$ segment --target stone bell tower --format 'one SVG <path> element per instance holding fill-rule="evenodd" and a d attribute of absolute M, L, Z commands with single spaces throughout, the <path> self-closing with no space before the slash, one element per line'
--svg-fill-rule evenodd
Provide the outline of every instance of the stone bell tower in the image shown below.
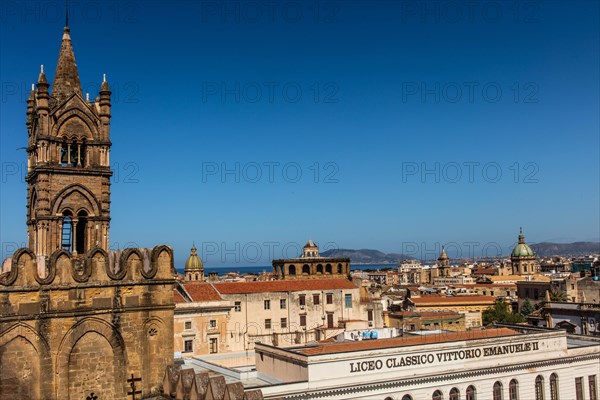
<path fill-rule="evenodd" d="M 169 246 L 159 245 L 152 248 L 131 248 L 109 251 L 110 195 L 110 147 L 111 91 L 105 78 L 101 85 L 98 98 L 93 102 L 83 97 L 68 25 L 63 31 L 61 48 L 51 91 L 43 68 L 27 102 L 28 157 L 27 200 L 28 248 L 19 249 L 2 263 L 0 269 L 0 399 L 21 400 L 73 400 L 92 399 L 129 400 L 131 391 L 141 399 L 160 395 L 165 367 L 173 363 L 173 290 L 174 276 L 173 251 Z"/>
<path fill-rule="evenodd" d="M 33 87 L 27 102 L 28 155 L 27 202 L 28 247 L 39 256 L 45 257 L 62 248 L 73 254 L 83 254 L 93 248 L 98 247 L 105 251 L 109 250 L 110 198 L 110 146 L 111 91 L 105 77 L 101 85 L 98 98 L 93 102 L 83 97 L 68 25 L 64 30 L 54 81 L 51 91 L 42 66 L 37 85 L 37 90 Z"/>

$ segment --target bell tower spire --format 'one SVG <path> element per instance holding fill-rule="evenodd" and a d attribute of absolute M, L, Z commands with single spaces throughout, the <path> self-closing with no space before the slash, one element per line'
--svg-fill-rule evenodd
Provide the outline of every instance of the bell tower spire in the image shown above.
<path fill-rule="evenodd" d="M 67 9 L 66 24 L 64 28 L 61 46 L 52 89 L 52 96 L 60 103 L 69 97 L 74 93 L 82 94 L 80 80 L 76 63 L 68 22 L 68 7 Z"/>
<path fill-rule="evenodd" d="M 68 0 L 66 0 L 66 10 L 65 19 L 66 17 L 65 27 L 69 27 L 69 11 Z"/>
<path fill-rule="evenodd" d="M 28 172 L 26 179 L 28 186 L 27 217 L 29 248 L 39 256 L 49 256 L 62 248 L 74 255 L 83 255 L 97 247 L 109 251 L 110 199 L 110 147 L 111 91 L 105 79 L 101 85 L 98 100 L 94 103 L 87 102 L 82 96 L 78 72 L 71 42 L 67 16 L 51 94 L 43 67 L 38 78 L 37 90 L 33 90 L 27 103 L 28 151 Z"/>

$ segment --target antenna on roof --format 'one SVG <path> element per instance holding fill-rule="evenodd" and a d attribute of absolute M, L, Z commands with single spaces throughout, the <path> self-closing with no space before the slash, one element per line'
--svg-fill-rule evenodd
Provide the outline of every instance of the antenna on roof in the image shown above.
<path fill-rule="evenodd" d="M 68 27 L 69 25 L 68 21 L 69 13 L 68 0 L 66 0 L 66 20 L 65 27 Z"/>

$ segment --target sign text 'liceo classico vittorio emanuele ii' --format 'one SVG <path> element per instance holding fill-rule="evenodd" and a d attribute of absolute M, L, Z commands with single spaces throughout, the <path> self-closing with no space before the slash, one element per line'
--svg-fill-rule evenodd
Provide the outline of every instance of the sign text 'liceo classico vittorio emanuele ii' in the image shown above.
<path fill-rule="evenodd" d="M 391 369 L 411 366 L 424 365 L 436 363 L 441 363 L 503 355 L 525 352 L 535 351 L 539 350 L 539 345 L 537 341 L 533 342 L 484 347 L 472 349 L 460 350 L 436 353 L 429 353 L 417 355 L 410 355 L 402 357 L 393 357 L 385 359 L 369 360 L 350 363 L 350 373 L 373 371 L 384 369 Z"/>

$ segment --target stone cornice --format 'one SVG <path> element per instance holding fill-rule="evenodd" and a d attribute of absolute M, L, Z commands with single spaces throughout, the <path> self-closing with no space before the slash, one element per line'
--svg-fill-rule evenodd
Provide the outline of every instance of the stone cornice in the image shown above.
<path fill-rule="evenodd" d="M 8 286 L 4 287 L 0 286 L 0 293 L 5 292 L 36 292 L 40 290 L 49 291 L 54 291 L 89 288 L 104 288 L 130 286 L 138 286 L 171 285 L 175 283 L 175 279 L 146 279 L 144 280 L 140 279 L 138 280 L 125 280 L 105 281 L 89 283 L 66 284 L 60 285 L 53 284 L 47 285 L 15 286 Z"/>
<path fill-rule="evenodd" d="M 166 311 L 174 309 L 174 304 L 168 305 L 158 305 L 154 304 L 149 306 L 126 306 L 118 308 L 114 308 L 96 309 L 92 307 L 81 308 L 76 310 L 66 310 L 62 311 L 58 310 L 45 313 L 40 313 L 28 315 L 19 314 L 3 315 L 0 319 L 0 324 L 18 321 L 29 321 L 50 319 L 59 318 L 83 317 L 107 314 L 124 314 L 145 311 L 153 312 L 158 311 Z"/>

